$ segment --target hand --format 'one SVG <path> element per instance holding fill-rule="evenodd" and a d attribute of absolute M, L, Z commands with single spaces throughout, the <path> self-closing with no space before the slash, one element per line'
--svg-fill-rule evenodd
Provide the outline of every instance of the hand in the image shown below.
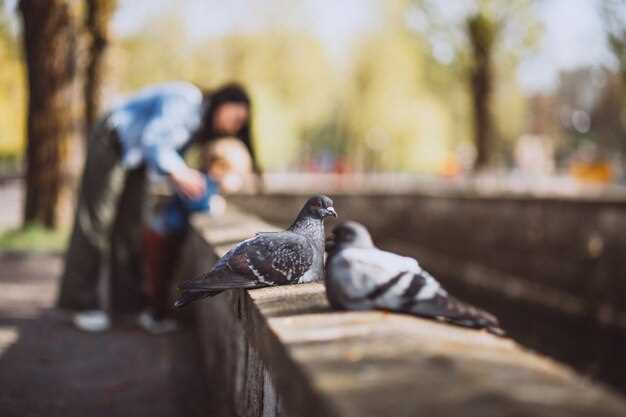
<path fill-rule="evenodd" d="M 189 168 L 170 174 L 170 177 L 175 187 L 186 197 L 190 199 L 193 199 L 201 197 L 205 191 L 206 183 L 204 177 L 199 171 Z"/>

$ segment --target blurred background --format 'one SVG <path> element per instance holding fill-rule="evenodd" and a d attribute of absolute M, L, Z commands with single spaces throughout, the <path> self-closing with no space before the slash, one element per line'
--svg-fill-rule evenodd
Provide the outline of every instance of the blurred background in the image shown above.
<path fill-rule="evenodd" d="M 88 2 L 67 2 L 72 9 L 66 24 L 74 43 L 67 59 L 76 60 L 72 68 L 79 117 L 85 114 L 83 88 L 94 82 L 90 67 L 94 51 L 106 54 L 106 60 L 97 56 L 98 109 L 107 108 L 124 96 L 148 84 L 175 79 L 188 80 L 209 88 L 231 80 L 242 81 L 253 95 L 257 147 L 265 172 L 378 173 L 398 172 L 448 178 L 461 177 L 483 169 L 513 178 L 536 182 L 552 178 L 608 184 L 623 184 L 626 146 L 626 8 L 620 0 L 451 1 L 409 0 L 388 1 L 366 0 L 284 2 L 276 0 L 233 1 L 103 0 L 90 21 Z M 4 0 L 0 9 L 0 152 L 3 173 L 23 172 L 22 158 L 26 147 L 26 111 L 28 90 L 22 38 L 24 31 L 16 1 Z M 102 38 L 102 45 L 90 41 Z"/>

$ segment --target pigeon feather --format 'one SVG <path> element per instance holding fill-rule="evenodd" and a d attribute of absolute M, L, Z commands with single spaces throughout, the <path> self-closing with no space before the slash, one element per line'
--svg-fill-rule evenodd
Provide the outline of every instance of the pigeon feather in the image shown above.
<path fill-rule="evenodd" d="M 388 310 L 441 320 L 463 326 L 488 330 L 495 334 L 504 334 L 497 320 L 493 315 L 450 296 L 434 277 L 421 267 L 415 259 L 379 249 L 372 243 L 371 238 L 364 226 L 354 222 L 347 222 L 337 226 L 333 231 L 334 237 L 326 264 L 326 290 L 330 305 L 337 309 L 359 310 L 376 309 Z"/>
<path fill-rule="evenodd" d="M 326 216 L 337 216 L 331 199 L 325 196 L 315 196 L 308 200 L 290 228 L 281 232 L 258 233 L 251 238 L 239 243 L 225 254 L 214 266 L 211 270 L 195 280 L 183 282 L 179 287 L 181 294 L 174 306 L 181 307 L 195 300 L 216 295 L 225 290 L 240 288 L 257 288 L 267 286 L 295 284 L 309 282 L 323 277 L 324 231 L 323 221 Z"/>

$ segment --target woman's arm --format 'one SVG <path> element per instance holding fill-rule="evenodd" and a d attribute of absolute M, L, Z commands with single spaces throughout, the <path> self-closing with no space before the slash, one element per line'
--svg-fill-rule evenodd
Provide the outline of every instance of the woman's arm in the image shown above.
<path fill-rule="evenodd" d="M 199 117 L 197 106 L 181 97 L 164 97 L 155 109 L 150 121 L 146 125 L 142 135 L 142 146 L 144 159 L 149 168 L 159 173 L 169 176 L 174 186 L 184 195 L 190 198 L 198 197 L 204 190 L 205 186 L 202 174 L 193 169 L 189 168 L 177 150 L 192 139 L 193 117 Z"/>
<path fill-rule="evenodd" d="M 185 169 L 187 170 L 173 172 L 169 177 L 176 188 L 186 197 L 191 199 L 200 197 L 205 191 L 205 186 L 202 174 L 196 170 L 189 168 Z"/>

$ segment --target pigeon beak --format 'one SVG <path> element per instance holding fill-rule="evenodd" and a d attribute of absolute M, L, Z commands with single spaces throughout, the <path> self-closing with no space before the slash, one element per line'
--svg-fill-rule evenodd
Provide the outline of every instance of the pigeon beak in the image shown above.
<path fill-rule="evenodd" d="M 337 213 L 333 207 L 329 207 L 326 209 L 329 214 L 336 218 L 338 216 Z"/>

